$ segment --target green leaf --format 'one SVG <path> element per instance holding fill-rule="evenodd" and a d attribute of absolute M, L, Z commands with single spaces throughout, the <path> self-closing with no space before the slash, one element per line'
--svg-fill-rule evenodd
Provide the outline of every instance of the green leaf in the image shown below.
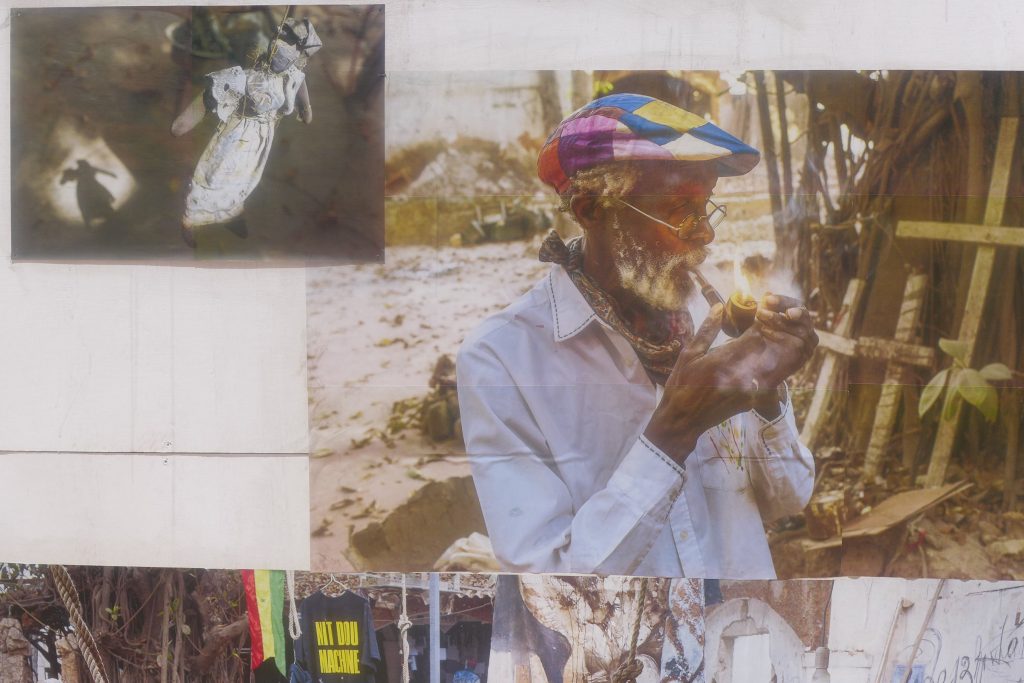
<path fill-rule="evenodd" d="M 965 368 L 958 373 L 956 379 L 956 387 L 961 396 L 969 403 L 974 406 L 980 408 L 986 399 L 986 390 L 995 390 L 984 378 L 979 371 L 969 368 Z"/>
<path fill-rule="evenodd" d="M 950 421 L 955 418 L 961 399 L 959 393 L 953 390 L 949 390 L 946 395 L 942 413 L 942 420 Z"/>
<path fill-rule="evenodd" d="M 941 371 L 932 378 L 922 392 L 919 402 L 919 416 L 922 417 L 932 408 L 942 394 L 950 370 L 946 369 Z"/>
<path fill-rule="evenodd" d="M 991 423 L 995 421 L 998 414 L 999 407 L 998 396 L 996 388 L 989 386 L 986 392 L 985 398 L 982 403 L 978 408 L 987 422 Z"/>
<path fill-rule="evenodd" d="M 966 359 L 968 350 L 968 344 L 962 341 L 949 339 L 941 338 L 938 343 L 941 350 L 950 356 L 964 364 L 968 363 Z"/>
<path fill-rule="evenodd" d="M 982 377 L 989 381 L 1005 381 L 1012 379 L 1012 371 L 1005 364 L 999 363 L 992 363 L 985 366 L 979 371 Z"/>

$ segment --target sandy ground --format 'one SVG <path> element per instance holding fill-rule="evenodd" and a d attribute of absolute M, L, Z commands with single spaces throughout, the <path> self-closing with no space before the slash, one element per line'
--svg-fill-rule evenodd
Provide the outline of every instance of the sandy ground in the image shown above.
<path fill-rule="evenodd" d="M 428 480 L 470 474 L 462 445 L 454 440 L 438 444 L 409 428 L 391 449 L 377 437 L 364 442 L 370 430 L 385 426 L 394 400 L 425 396 L 435 363 L 441 354 L 454 355 L 466 333 L 488 316 L 511 303 L 545 274 L 549 266 L 536 261 L 539 237 L 531 241 L 483 245 L 469 248 L 389 247 L 386 264 L 314 269 L 309 271 L 307 303 L 310 392 L 312 569 L 336 571 L 358 569 L 349 547 L 349 533 L 381 519 Z M 758 222 L 741 231 L 735 225 L 730 235 L 742 233 L 762 239 L 717 243 L 710 262 L 722 267 L 704 269 L 726 281 L 735 253 L 764 253 L 772 244 L 764 240 L 771 225 Z"/>
<path fill-rule="evenodd" d="M 359 448 L 369 430 L 386 424 L 393 401 L 425 395 L 436 359 L 443 354 L 454 354 L 466 333 L 492 312 L 500 310 L 525 291 L 549 268 L 532 257 L 536 247 L 523 242 L 487 245 L 469 249 L 414 247 L 397 247 L 388 251 L 387 265 L 309 270 L 308 289 L 311 444 L 311 517 L 313 530 L 328 527 L 312 539 L 312 568 L 338 571 L 355 568 L 347 555 L 349 526 L 359 529 L 402 502 L 428 479 L 441 479 L 470 472 L 461 445 L 453 441 L 437 445 L 414 429 L 406 430 L 393 449 L 377 438 Z"/>

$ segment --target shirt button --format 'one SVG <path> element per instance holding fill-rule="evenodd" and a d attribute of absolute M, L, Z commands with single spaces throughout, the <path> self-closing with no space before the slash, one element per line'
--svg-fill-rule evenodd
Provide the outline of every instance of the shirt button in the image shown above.
<path fill-rule="evenodd" d="M 685 541 L 688 539 L 688 534 L 686 531 L 682 531 L 679 535 L 680 540 Z"/>

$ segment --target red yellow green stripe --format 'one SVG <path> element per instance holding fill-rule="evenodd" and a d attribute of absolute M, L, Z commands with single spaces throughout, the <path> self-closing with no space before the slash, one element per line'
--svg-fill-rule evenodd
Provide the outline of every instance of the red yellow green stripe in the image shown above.
<path fill-rule="evenodd" d="M 283 616 L 285 585 L 285 576 L 283 571 L 275 570 L 241 570 L 245 592 L 251 644 L 251 667 L 254 671 L 265 661 L 273 658 L 276 666 L 283 676 L 286 675 L 286 653 Z"/>

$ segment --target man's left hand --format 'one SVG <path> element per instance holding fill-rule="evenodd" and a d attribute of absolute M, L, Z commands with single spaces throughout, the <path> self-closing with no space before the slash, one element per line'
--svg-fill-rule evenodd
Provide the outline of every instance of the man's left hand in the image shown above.
<path fill-rule="evenodd" d="M 809 312 L 797 299 L 769 293 L 762 300 L 757 312 L 754 330 L 765 341 L 761 359 L 766 373 L 772 380 L 772 387 L 761 387 L 766 391 L 764 401 L 759 401 L 756 409 L 766 417 L 773 418 L 778 414 L 778 401 L 775 388 L 809 361 L 818 343 L 818 339 Z"/>

